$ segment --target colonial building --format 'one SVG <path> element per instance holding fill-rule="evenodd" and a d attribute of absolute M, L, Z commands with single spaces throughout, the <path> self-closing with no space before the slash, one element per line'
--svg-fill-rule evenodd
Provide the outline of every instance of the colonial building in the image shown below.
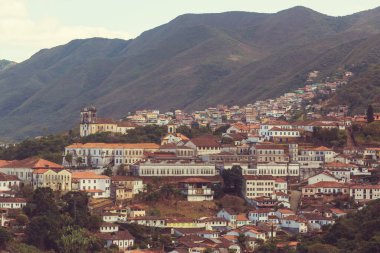
<path fill-rule="evenodd" d="M 46 160 L 34 157 L 30 157 L 32 158 L 28 158 L 21 160 L 15 160 L 5 164 L 6 165 L 0 166 L 0 172 L 4 173 L 4 174 L 17 176 L 22 182 L 26 183 L 31 184 L 33 180 L 33 171 L 37 169 L 55 169 L 60 170 L 64 167 L 60 165 Z"/>
<path fill-rule="evenodd" d="M 252 146 L 251 150 L 251 154 L 254 156 L 256 161 L 259 162 L 288 162 L 289 160 L 289 147 L 286 145 L 271 144 L 263 143 L 264 144 L 259 144 Z"/>
<path fill-rule="evenodd" d="M 43 187 L 47 187 L 52 189 L 54 191 L 69 191 L 71 190 L 72 182 L 71 172 L 69 170 L 63 169 L 35 169 L 32 174 L 33 178 L 32 177 L 32 182 L 34 189 Z"/>
<path fill-rule="evenodd" d="M 97 111 L 95 107 L 87 107 L 82 109 L 81 113 L 80 130 L 80 136 L 82 137 L 102 132 L 110 132 L 123 134 L 127 134 L 129 130 L 133 129 L 137 126 L 130 122 L 122 121 L 118 122 L 108 118 L 97 118 Z"/>
<path fill-rule="evenodd" d="M 148 176 L 160 177 L 175 176 L 197 176 L 195 177 L 204 176 L 213 176 L 217 175 L 215 165 L 204 162 L 198 160 L 194 161 L 186 160 L 155 160 L 149 159 L 146 161 L 142 161 L 135 165 L 133 165 L 133 170 L 136 175 L 145 177 Z"/>
<path fill-rule="evenodd" d="M 111 197 L 117 201 L 129 199 L 133 198 L 133 196 L 145 190 L 145 186 L 143 183 L 142 179 L 134 177 L 124 176 L 114 176 L 112 177 L 111 178 Z"/>
<path fill-rule="evenodd" d="M 346 184 L 341 183 L 337 182 L 332 182 L 323 181 L 303 187 L 302 188 L 302 196 L 307 197 L 321 197 L 324 195 L 334 195 L 339 194 L 348 195 L 349 193 L 349 186 Z"/>
<path fill-rule="evenodd" d="M 287 181 L 283 180 L 278 181 L 278 179 L 274 177 L 269 175 L 265 176 L 253 176 L 245 175 L 243 181 L 243 196 L 248 199 L 256 198 L 257 197 L 264 196 L 271 197 L 274 192 L 281 191 L 287 193 Z"/>
<path fill-rule="evenodd" d="M 92 197 L 97 198 L 109 198 L 110 196 L 110 181 L 111 181 L 109 177 L 104 175 L 98 175 L 92 172 L 73 172 L 72 175 L 72 190 L 77 190 L 86 192 L 86 193 Z"/>
<path fill-rule="evenodd" d="M 267 163 L 258 163 L 253 165 L 253 167 L 243 170 L 243 174 L 248 175 L 255 175 L 259 176 L 264 175 L 268 175 L 276 177 L 299 177 L 300 173 L 300 165 L 297 163 L 284 163 L 274 162 L 271 162 Z"/>
<path fill-rule="evenodd" d="M 380 185 L 352 185 L 350 188 L 350 197 L 354 199 L 356 201 L 360 201 L 360 202 L 364 201 L 368 201 L 380 198 Z"/>
<path fill-rule="evenodd" d="M 66 147 L 63 159 L 63 165 L 68 167 L 73 166 L 90 166 L 94 167 L 117 166 L 124 164 L 133 164 L 143 159 L 145 152 L 154 152 L 159 149 L 159 145 L 152 143 L 135 143 L 131 144 L 119 143 L 76 143 Z"/>
<path fill-rule="evenodd" d="M 209 201 L 213 200 L 214 194 L 214 192 L 212 188 L 213 182 L 209 180 L 202 178 L 186 178 L 188 179 L 183 180 L 179 183 L 180 185 L 181 192 L 186 196 L 188 201 Z"/>
<path fill-rule="evenodd" d="M 221 144 L 217 141 L 215 137 L 211 135 L 203 135 L 205 136 L 200 136 L 192 139 L 183 144 L 195 150 L 196 150 L 196 154 L 200 156 L 203 155 L 207 155 L 220 153 L 221 149 Z"/>

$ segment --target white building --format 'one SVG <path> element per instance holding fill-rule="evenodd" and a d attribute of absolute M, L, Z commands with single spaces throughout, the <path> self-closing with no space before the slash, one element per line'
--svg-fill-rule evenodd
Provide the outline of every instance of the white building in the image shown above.
<path fill-rule="evenodd" d="M 154 176 L 158 177 L 173 176 L 194 176 L 198 177 L 203 176 L 213 176 L 217 175 L 215 165 L 203 162 L 204 161 L 197 161 L 181 160 L 175 161 L 169 160 L 165 161 L 155 160 L 148 159 L 147 161 L 134 165 L 134 169 L 135 173 L 139 176 Z"/>
<path fill-rule="evenodd" d="M 356 201 L 366 201 L 378 199 L 380 198 L 380 185 L 354 185 L 350 187 L 350 197 L 354 199 Z"/>
<path fill-rule="evenodd" d="M 99 175 L 92 172 L 73 172 L 72 175 L 72 183 L 73 181 L 72 189 L 75 190 L 83 191 L 87 193 L 91 196 L 95 198 L 109 198 L 110 196 L 110 187 L 111 181 L 109 177 L 104 175 Z"/>
<path fill-rule="evenodd" d="M 5 197 L 0 197 L 0 208 L 13 209 L 20 209 L 27 205 L 27 200 L 23 198 L 12 198 L 8 197 L 4 198 Z"/>
<path fill-rule="evenodd" d="M 116 166 L 124 164 L 133 164 L 143 159 L 145 152 L 154 152 L 159 150 L 159 145 L 154 143 L 134 143 L 130 144 L 122 143 L 76 143 L 66 147 L 63 159 L 63 165 L 68 167 L 73 166 L 86 166 L 99 167 L 101 168 L 109 165 Z"/>
<path fill-rule="evenodd" d="M 289 176 L 294 177 L 298 177 L 300 174 L 300 165 L 297 163 L 282 163 L 270 162 L 268 163 L 258 163 L 251 168 L 247 169 L 243 171 L 243 174 L 248 175 L 267 175 L 277 177 L 285 177 Z"/>
<path fill-rule="evenodd" d="M 301 233 L 307 233 L 308 229 L 308 225 L 307 227 L 308 222 L 307 220 L 296 215 L 293 215 L 282 218 L 280 221 L 280 224 L 283 229 L 286 229 L 294 232 Z"/>
<path fill-rule="evenodd" d="M 287 193 L 287 183 L 285 180 L 279 179 L 273 177 L 268 175 L 264 176 L 254 176 L 246 175 L 244 176 L 243 185 L 243 194 L 245 198 L 249 199 L 258 197 L 262 196 L 271 197 L 274 192 L 281 191 Z"/>

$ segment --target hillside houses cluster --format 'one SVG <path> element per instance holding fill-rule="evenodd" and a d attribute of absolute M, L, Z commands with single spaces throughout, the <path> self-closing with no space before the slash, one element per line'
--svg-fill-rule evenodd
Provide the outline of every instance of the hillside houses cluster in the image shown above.
<path fill-rule="evenodd" d="M 246 248 L 254 249 L 260 241 L 265 241 L 283 234 L 294 233 L 310 234 L 321 231 L 322 227 L 333 223 L 336 218 L 343 216 L 369 201 L 380 198 L 380 185 L 373 182 L 373 176 L 380 168 L 380 148 L 372 147 L 360 149 L 351 147 L 346 149 L 335 149 L 322 146 L 315 146 L 307 140 L 315 127 L 335 128 L 343 130 L 350 125 L 346 119 L 331 119 L 292 123 L 281 120 L 270 120 L 257 123 L 240 122 L 231 124 L 222 135 L 221 139 L 213 135 L 203 135 L 193 138 L 177 133 L 178 123 L 171 122 L 167 126 L 167 134 L 162 137 L 162 143 L 76 143 L 69 145 L 63 150 L 62 165 L 38 158 L 29 158 L 22 160 L 0 161 L 0 207 L 6 209 L 19 209 L 26 205 L 27 199 L 17 198 L 15 193 L 22 183 L 30 185 L 35 189 L 42 187 L 48 187 L 57 192 L 80 191 L 85 192 L 90 198 L 108 204 L 92 207 L 92 211 L 100 215 L 103 221 L 99 233 L 108 246 L 115 244 L 122 250 L 132 248 L 135 242 L 133 236 L 126 230 L 119 230 L 119 223 L 132 223 L 144 226 L 164 229 L 176 243 L 176 249 L 172 252 L 191 251 L 202 252 L 209 248 L 242 251 L 241 246 L 238 242 L 239 235 L 244 234 L 246 238 Z M 134 198 L 147 191 L 147 184 L 159 179 L 162 185 L 169 184 L 179 191 L 185 201 L 193 202 L 214 201 L 217 189 L 223 187 L 223 172 L 236 167 L 241 167 L 242 196 L 249 207 L 247 211 L 239 212 L 230 208 L 221 208 L 213 216 L 193 218 L 148 215 L 150 206 L 135 204 Z M 126 176 L 107 176 L 103 174 L 105 169 L 110 169 L 115 172 L 120 168 L 126 169 Z M 352 204 L 337 207 L 333 205 L 334 201 L 344 201 Z M 297 242 L 284 242 L 287 246 L 296 247 Z M 3 216 L 2 226 L 8 225 L 7 216 Z M 231 140 L 226 143 L 222 142 L 227 138 Z"/>

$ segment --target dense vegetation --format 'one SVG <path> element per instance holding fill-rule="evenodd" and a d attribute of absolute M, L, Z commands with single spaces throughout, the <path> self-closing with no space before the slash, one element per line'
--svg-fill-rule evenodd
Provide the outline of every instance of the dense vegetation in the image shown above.
<path fill-rule="evenodd" d="M 330 227 L 320 236 L 314 236 L 311 238 L 306 238 L 297 251 L 300 253 L 323 253 L 327 252 L 340 253 L 369 253 L 380 252 L 380 219 L 379 215 L 380 205 L 380 200 L 375 200 L 366 207 L 359 211 L 337 221 L 334 225 Z"/>
<path fill-rule="evenodd" d="M 338 128 L 329 129 L 319 128 L 321 127 L 316 127 L 313 132 L 312 139 L 313 143 L 317 145 L 323 145 L 329 147 L 342 147 L 346 144 L 347 140 L 346 132 L 338 129 Z"/>
<path fill-rule="evenodd" d="M 371 122 L 373 123 L 362 125 L 354 125 L 352 129 L 353 129 L 353 133 L 356 143 L 359 145 L 373 146 L 380 145 L 380 122 Z"/>
<path fill-rule="evenodd" d="M 95 216 L 90 215 L 88 208 L 88 198 L 86 194 L 81 192 L 68 192 L 61 198 L 56 198 L 53 192 L 50 188 L 38 188 L 33 194 L 26 207 L 24 207 L 24 211 L 27 216 L 26 241 L 28 244 L 33 245 L 42 250 L 48 250 L 52 249 L 57 252 L 73 253 L 78 252 L 100 252 L 103 248 L 103 242 L 90 233 L 99 230 L 100 218 Z"/>
<path fill-rule="evenodd" d="M 355 68 L 354 71 L 357 71 L 356 76 L 345 86 L 341 88 L 331 100 L 330 105 L 337 105 L 344 104 L 348 105 L 351 112 L 356 113 L 365 114 L 367 109 L 368 105 L 372 105 L 374 111 L 380 111 L 380 64 L 376 64 L 372 65 L 365 64 L 359 68 Z"/>

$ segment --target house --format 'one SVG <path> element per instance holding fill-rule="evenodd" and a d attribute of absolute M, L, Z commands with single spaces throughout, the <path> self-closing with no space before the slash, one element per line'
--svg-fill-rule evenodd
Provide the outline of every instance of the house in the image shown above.
<path fill-rule="evenodd" d="M 162 177 L 177 176 L 196 177 L 213 176 L 217 175 L 216 169 L 214 164 L 209 163 L 198 160 L 161 160 L 147 159 L 146 161 L 140 162 L 133 166 L 133 170 L 136 175 L 143 177 Z"/>
<path fill-rule="evenodd" d="M 134 218 L 137 217 L 142 217 L 146 216 L 146 211 L 144 207 L 140 205 L 135 204 L 127 207 L 128 217 Z"/>
<path fill-rule="evenodd" d="M 136 177 L 124 176 L 112 176 L 111 179 L 111 197 L 117 201 L 127 200 L 132 198 L 137 194 L 141 192 L 144 192 L 145 188 L 145 186 L 142 179 Z"/>
<path fill-rule="evenodd" d="M 275 177 L 292 177 L 296 178 L 299 177 L 300 173 L 300 164 L 291 162 L 289 163 L 270 162 L 266 163 L 261 163 L 253 164 L 253 166 L 243 171 L 243 174 L 248 175 L 258 175 L 256 176 L 269 175 Z"/>
<path fill-rule="evenodd" d="M 217 213 L 217 217 L 219 218 L 223 218 L 228 221 L 229 226 L 233 228 L 237 227 L 236 226 L 236 222 L 238 213 L 235 211 L 229 208 L 223 208 Z"/>
<path fill-rule="evenodd" d="M 324 195 L 332 195 L 339 194 L 348 195 L 349 193 L 349 187 L 348 185 L 343 183 L 333 182 L 322 181 L 320 182 L 302 187 L 302 196 L 305 197 L 320 197 Z"/>
<path fill-rule="evenodd" d="M 2 197 L 0 197 L 0 208 L 13 209 L 20 209 L 27 205 L 27 200 L 24 198 L 3 197 Z"/>
<path fill-rule="evenodd" d="M 109 198 L 110 196 L 110 181 L 111 181 L 110 177 L 103 175 L 99 175 L 92 172 L 73 172 L 72 175 L 72 189 L 86 192 L 88 195 L 94 198 Z"/>
<path fill-rule="evenodd" d="M 119 225 L 118 225 L 114 223 L 106 222 L 102 222 L 99 229 L 101 233 L 111 233 L 118 232 L 119 230 Z"/>
<path fill-rule="evenodd" d="M 186 196 L 188 201 L 209 201 L 213 200 L 214 195 L 214 191 L 212 190 L 213 182 L 209 180 L 201 178 L 196 178 L 192 177 L 194 178 L 188 178 L 180 181 L 179 183 L 182 194 Z"/>
<path fill-rule="evenodd" d="M 306 214 L 301 214 L 300 217 L 304 218 L 308 223 L 308 227 L 310 231 L 316 230 L 320 231 L 321 230 L 323 226 L 331 225 L 334 224 L 334 220 L 330 217 L 325 217 L 321 215 L 310 213 L 304 213 Z"/>
<path fill-rule="evenodd" d="M 274 215 L 275 215 L 280 219 L 282 219 L 289 216 L 295 215 L 295 212 L 289 209 L 281 208 L 282 209 L 277 209 L 279 210 L 275 211 Z"/>
<path fill-rule="evenodd" d="M 275 178 L 269 175 L 261 176 L 244 175 L 243 180 L 243 196 L 247 199 L 255 198 L 257 197 L 264 196 L 271 197 L 274 192 L 279 191 L 287 192 L 287 182 L 284 180 L 279 178 Z"/>
<path fill-rule="evenodd" d="M 308 225 L 307 227 L 308 222 L 307 220 L 299 216 L 295 215 L 291 215 L 285 217 L 280 220 L 280 225 L 282 229 L 284 229 L 288 230 L 292 232 L 299 233 L 307 233 L 308 231 Z"/>
<path fill-rule="evenodd" d="M 252 146 L 250 152 L 258 163 L 271 162 L 279 162 L 277 163 L 289 162 L 289 147 L 288 145 L 278 144 L 273 144 L 261 143 Z"/>
<path fill-rule="evenodd" d="M 205 224 L 205 229 L 208 230 L 226 230 L 228 224 L 228 220 L 224 219 L 226 218 L 216 217 L 206 217 L 198 219 Z"/>
<path fill-rule="evenodd" d="M 359 202 L 363 202 L 378 199 L 380 198 L 380 186 L 379 184 L 375 185 L 361 184 L 355 184 L 357 185 L 352 185 L 349 190 L 350 192 L 350 197 L 354 200 Z"/>
<path fill-rule="evenodd" d="M 338 182 L 339 180 L 338 178 L 333 175 L 333 174 L 328 171 L 324 171 L 308 178 L 307 181 L 309 185 L 314 184 L 320 182 Z"/>
<path fill-rule="evenodd" d="M 0 196 L 4 196 L 4 197 L 9 195 L 11 191 L 17 189 L 20 185 L 20 181 L 17 176 L 13 175 L 8 175 L 0 172 Z"/>
<path fill-rule="evenodd" d="M 251 224 L 251 221 L 250 221 L 245 213 L 241 213 L 237 215 L 236 222 L 236 227 L 240 227 L 245 226 Z"/>
<path fill-rule="evenodd" d="M 275 142 L 276 143 L 286 143 L 294 141 L 301 137 L 301 132 L 297 129 L 284 129 L 277 127 L 273 127 L 268 131 L 269 137 L 269 139 Z"/>
<path fill-rule="evenodd" d="M 21 160 L 17 160 L 11 161 L 0 166 L 0 172 L 9 175 L 17 176 L 23 183 L 32 184 L 33 178 L 33 171 L 37 169 L 56 169 L 58 170 L 63 169 L 63 166 L 49 161 L 47 160 L 35 157 L 31 157 Z"/>
<path fill-rule="evenodd" d="M 41 169 L 37 169 L 33 170 L 32 175 L 32 184 L 34 189 L 43 187 L 47 187 L 53 190 L 54 191 L 70 191 L 72 186 L 72 174 L 69 170 L 65 169 L 52 169 L 45 168 Z"/>
<path fill-rule="evenodd" d="M 138 217 L 130 218 L 128 219 L 129 223 L 135 223 L 142 226 L 152 227 L 165 228 L 166 226 L 166 220 L 165 218 L 155 217 L 149 217 L 146 216 L 142 217 Z"/>
<path fill-rule="evenodd" d="M 108 233 L 102 233 L 98 234 L 99 238 L 105 241 L 105 247 L 109 247 L 113 245 L 116 245 L 119 249 L 120 250 L 124 250 L 132 248 L 134 244 L 135 238 L 126 230 L 122 231 L 120 231 Z"/>
<path fill-rule="evenodd" d="M 262 208 L 264 209 L 258 209 L 249 211 L 248 216 L 249 220 L 253 222 L 253 224 L 257 225 L 260 222 L 268 222 L 269 220 L 269 216 L 274 215 L 275 212 L 274 209 Z"/>
<path fill-rule="evenodd" d="M 198 156 L 214 154 L 220 153 L 221 149 L 221 145 L 215 137 L 211 135 L 205 135 L 194 138 L 193 138 L 189 141 L 187 141 L 184 145 L 188 147 L 193 148 Z"/>
<path fill-rule="evenodd" d="M 116 167 L 124 164 L 129 165 L 133 164 L 144 159 L 146 152 L 153 152 L 158 151 L 159 145 L 152 143 L 79 143 L 75 143 L 65 147 L 63 159 L 63 165 L 67 167 L 93 167 L 102 168 L 108 166 L 112 166 Z"/>

